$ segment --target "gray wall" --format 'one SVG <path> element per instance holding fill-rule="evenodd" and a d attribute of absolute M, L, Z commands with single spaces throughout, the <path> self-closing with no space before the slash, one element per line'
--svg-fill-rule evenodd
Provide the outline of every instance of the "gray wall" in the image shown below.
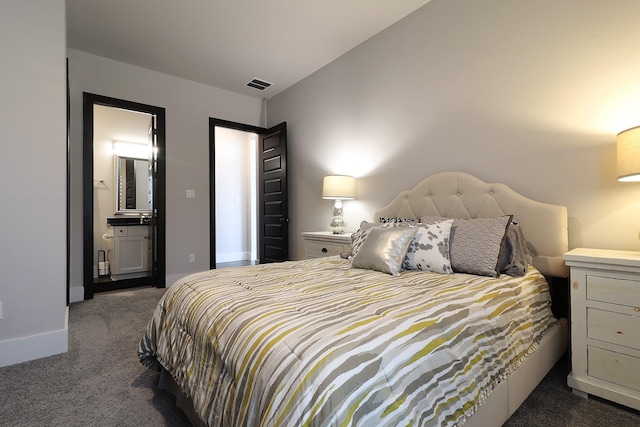
<path fill-rule="evenodd" d="M 71 192 L 72 211 L 71 248 L 72 267 L 71 274 L 72 301 L 83 300 L 82 273 L 82 93 L 87 92 L 166 108 L 167 159 L 166 218 L 167 255 L 166 260 L 166 278 L 168 286 L 177 279 L 189 273 L 209 269 L 209 139 L 208 118 L 212 117 L 260 126 L 262 104 L 261 100 L 208 86 L 75 50 L 68 49 L 70 68 L 71 104 L 72 185 Z M 195 189 L 196 199 L 185 199 L 186 189 Z M 189 263 L 190 253 L 196 254 L 196 263 Z"/>
<path fill-rule="evenodd" d="M 570 221 L 570 247 L 579 246 L 638 250 L 640 184 L 617 183 L 615 168 L 615 136 L 618 131 L 640 124 L 640 57 L 637 53 L 640 34 L 635 18 L 640 15 L 640 2 L 633 0 L 580 0 L 527 2 L 506 0 L 434 0 L 268 102 L 268 125 L 288 121 L 292 257 L 303 258 L 302 231 L 327 230 L 333 203 L 321 199 L 322 175 L 337 173 L 356 175 L 357 200 L 343 203 L 348 229 L 355 230 L 362 219 L 370 220 L 372 210 L 389 202 L 400 190 L 409 189 L 425 177 L 441 171 L 465 171 L 489 182 L 503 182 L 530 198 L 568 206 Z"/>
<path fill-rule="evenodd" d="M 0 1 L 0 51 L 2 55 L 2 77 L 0 81 L 0 121 L 2 153 L 0 157 L 0 193 L 1 197 L 0 222 L 0 300 L 2 304 L 2 318 L 0 322 L 0 366 L 67 351 L 66 262 L 66 195 L 65 20 L 64 0 Z"/>

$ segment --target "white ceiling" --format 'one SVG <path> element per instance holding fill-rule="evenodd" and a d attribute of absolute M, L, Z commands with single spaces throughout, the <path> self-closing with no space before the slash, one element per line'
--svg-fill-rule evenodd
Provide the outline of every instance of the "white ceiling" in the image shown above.
<path fill-rule="evenodd" d="M 67 18 L 67 47 L 259 98 L 269 98 L 286 89 L 430 1 L 426 0 L 140 0 L 66 0 Z M 254 77 L 274 84 L 263 91 L 244 86 Z"/>

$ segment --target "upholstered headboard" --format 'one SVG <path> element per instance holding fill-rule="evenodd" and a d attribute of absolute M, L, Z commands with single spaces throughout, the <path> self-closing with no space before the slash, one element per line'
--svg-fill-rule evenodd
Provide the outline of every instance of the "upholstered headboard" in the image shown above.
<path fill-rule="evenodd" d="M 403 191 L 388 205 L 374 212 L 374 222 L 381 217 L 398 217 L 419 219 L 423 216 L 439 216 L 451 218 L 475 218 L 492 217 L 512 214 L 514 219 L 520 226 L 533 256 L 533 264 L 543 275 L 557 277 L 568 277 L 568 270 L 561 256 L 568 250 L 568 227 L 567 210 L 564 206 L 541 203 L 522 196 L 504 184 L 486 183 L 471 175 L 460 172 L 445 172 L 433 175 L 419 183 L 411 190 Z"/>

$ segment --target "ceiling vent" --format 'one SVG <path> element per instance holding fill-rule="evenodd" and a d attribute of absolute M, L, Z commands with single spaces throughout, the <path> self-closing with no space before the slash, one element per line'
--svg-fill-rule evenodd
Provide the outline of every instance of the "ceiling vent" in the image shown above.
<path fill-rule="evenodd" d="M 254 78 L 245 85 L 259 90 L 263 90 L 267 88 L 273 84 L 257 78 Z"/>

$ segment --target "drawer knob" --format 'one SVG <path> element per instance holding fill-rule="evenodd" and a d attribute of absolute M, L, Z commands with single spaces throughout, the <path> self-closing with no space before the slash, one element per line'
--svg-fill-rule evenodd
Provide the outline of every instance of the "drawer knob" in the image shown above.
<path fill-rule="evenodd" d="M 625 334 L 621 331 L 617 331 L 617 334 L 619 335 L 623 335 Z"/>
<path fill-rule="evenodd" d="M 322 250 L 323 253 L 327 253 L 328 251 L 328 249 L 323 247 Z"/>

